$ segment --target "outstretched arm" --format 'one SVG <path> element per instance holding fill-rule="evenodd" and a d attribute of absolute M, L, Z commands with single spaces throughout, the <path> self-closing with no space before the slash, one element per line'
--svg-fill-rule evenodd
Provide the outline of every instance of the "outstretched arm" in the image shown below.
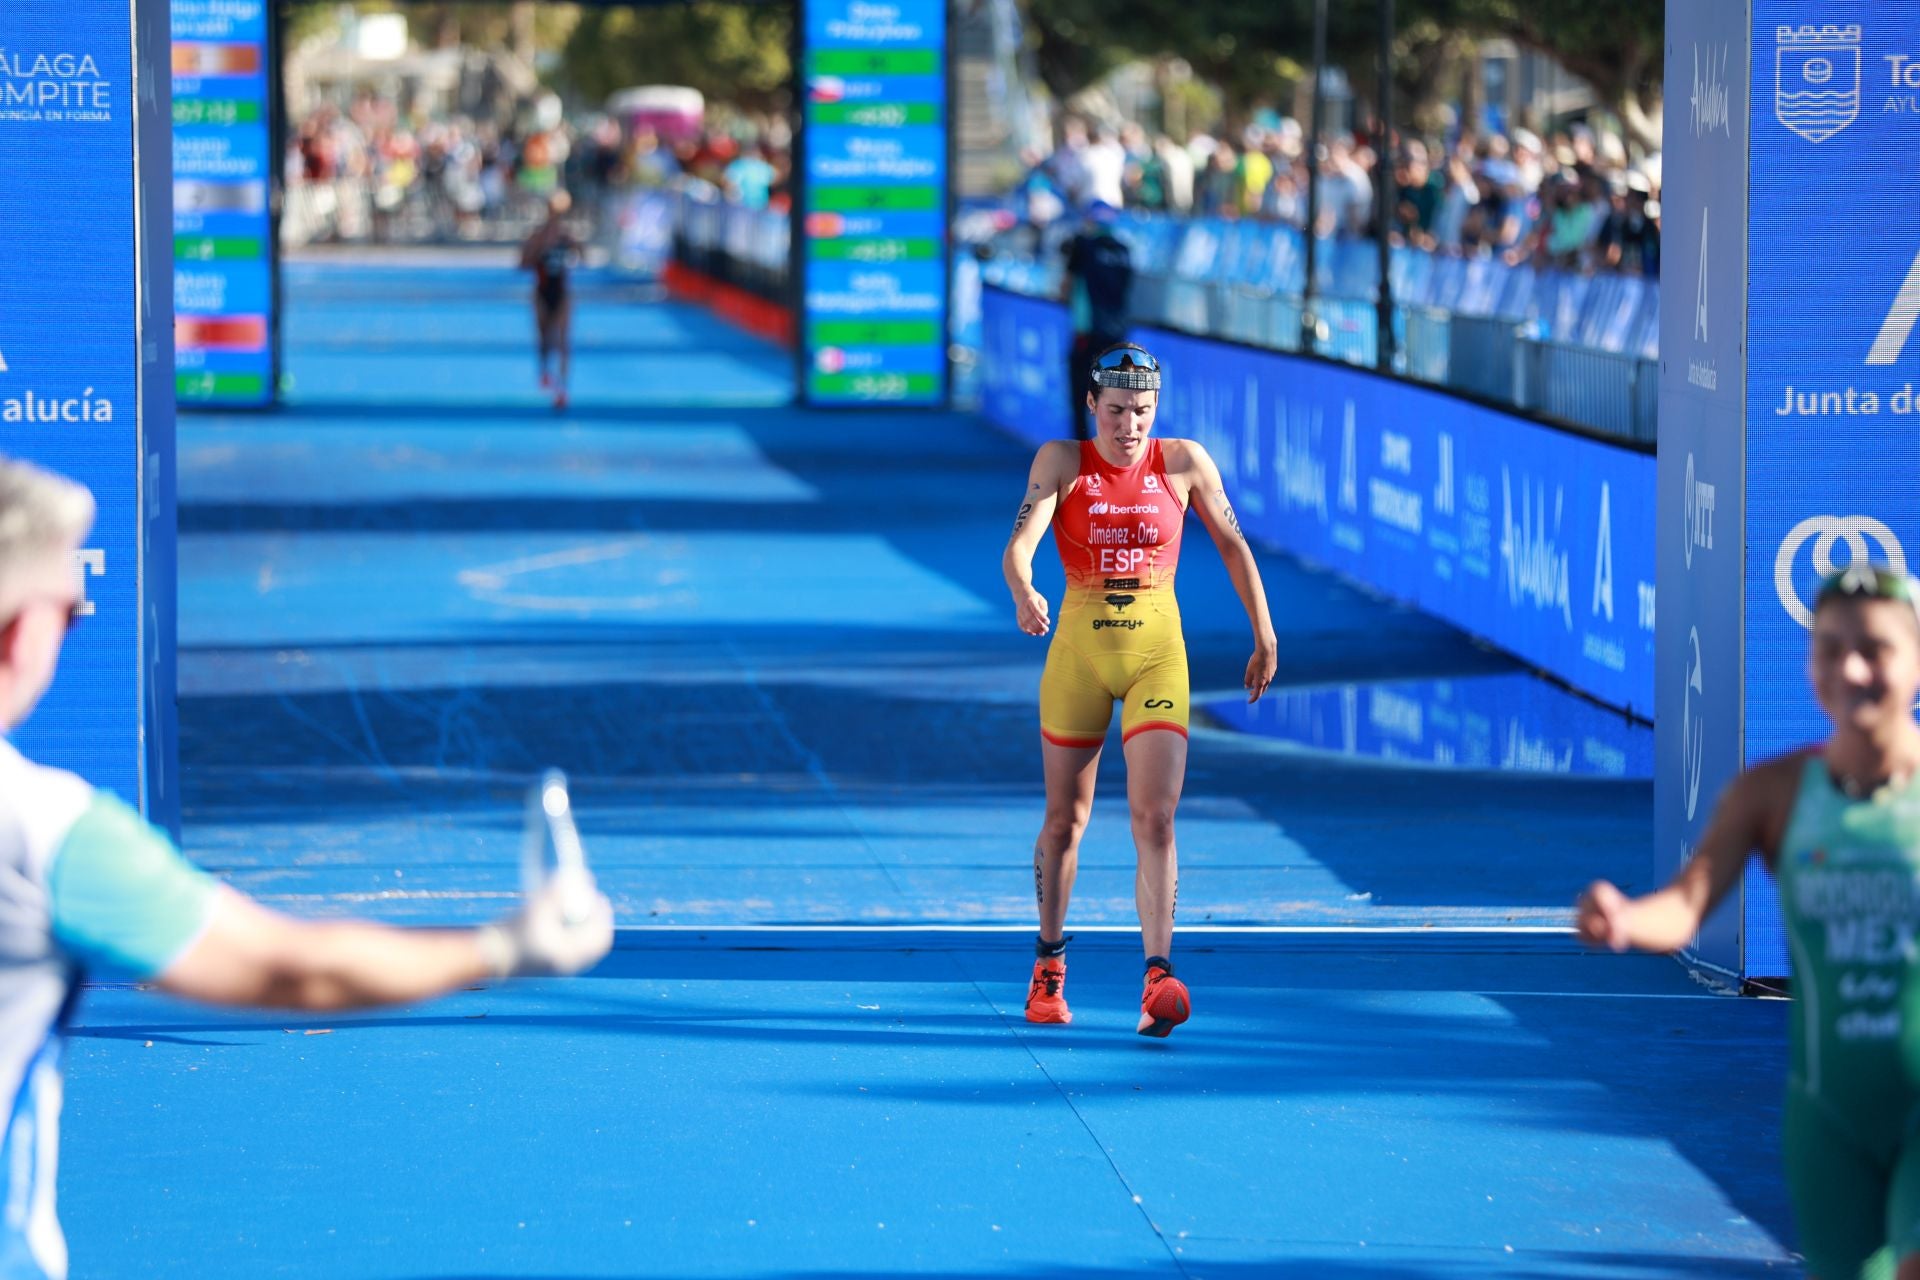
<path fill-rule="evenodd" d="M 1184 444 L 1190 455 L 1192 479 L 1191 503 L 1212 536 L 1253 628 L 1255 650 L 1246 669 L 1245 683 L 1250 703 L 1258 699 L 1270 685 L 1277 668 L 1277 641 L 1255 557 L 1226 495 L 1220 471 L 1208 453 L 1196 442 L 1188 441 Z"/>
<path fill-rule="evenodd" d="M 1584 892 L 1576 907 L 1575 930 L 1583 942 L 1623 952 L 1630 949 L 1661 953 L 1673 953 L 1691 944 L 1704 920 L 1738 881 L 1750 854 L 1764 846 L 1783 795 L 1791 796 L 1801 757 L 1791 757 L 1749 770 L 1734 781 L 1720 799 L 1692 858 L 1664 888 L 1631 900 L 1609 881 L 1597 881 Z"/>
<path fill-rule="evenodd" d="M 48 869 L 48 902 L 53 934 L 64 952 L 84 965 L 150 980 L 169 992 L 210 1003 L 326 1010 L 416 1001 L 483 979 L 517 974 L 573 974 L 604 956 L 612 941 L 612 909 L 586 872 L 554 880 L 529 897 L 518 914 L 478 929 L 428 930 L 400 929 L 359 921 L 301 921 L 271 910 L 188 864 L 165 838 L 124 805 L 105 796 L 94 801 L 68 831 Z"/>
<path fill-rule="evenodd" d="M 1032 584 L 1032 562 L 1036 549 L 1055 513 L 1065 465 L 1064 453 L 1057 442 L 1041 446 L 1031 466 L 1028 484 L 1003 556 L 1003 574 L 1015 604 L 1017 624 L 1025 634 L 1044 636 L 1050 627 L 1048 604 Z"/>

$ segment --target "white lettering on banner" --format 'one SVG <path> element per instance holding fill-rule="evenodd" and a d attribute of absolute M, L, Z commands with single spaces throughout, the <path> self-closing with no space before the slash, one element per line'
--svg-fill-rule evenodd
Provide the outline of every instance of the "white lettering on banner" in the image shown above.
<path fill-rule="evenodd" d="M 1709 278 L 1709 221 L 1710 207 L 1703 204 L 1702 211 L 1694 325 L 1694 337 L 1696 341 L 1704 342 L 1709 340 L 1708 282 Z"/>
<path fill-rule="evenodd" d="M 6 361 L 3 353 L 0 353 L 0 372 L 10 372 L 9 367 Z"/>
<path fill-rule="evenodd" d="M 0 121 L 77 122 L 110 123 L 113 107 L 111 82 L 103 78 L 92 55 L 64 52 L 52 54 L 23 54 L 0 49 Z"/>
<path fill-rule="evenodd" d="M 1920 317 L 1920 254 L 1916 254 L 1907 274 L 1890 307 L 1865 362 L 1868 366 L 1882 366 L 1894 364 L 1903 353 L 1916 322 Z M 1912 399 L 1910 384 L 1908 390 L 1909 413 Z"/>
<path fill-rule="evenodd" d="M 1903 547 L 1887 524 L 1868 516 L 1839 517 L 1819 515 L 1804 519 L 1789 532 L 1776 554 L 1774 580 L 1778 597 L 1785 610 L 1805 628 L 1812 629 L 1814 618 L 1810 602 L 1801 598 L 1794 582 L 1794 564 L 1802 547 L 1813 541 L 1812 567 L 1814 580 L 1822 580 L 1840 570 L 1831 557 L 1836 544 L 1843 542 L 1848 546 L 1849 563 L 1866 563 L 1876 560 L 1904 574 L 1907 568 Z M 1869 547 L 1868 538 L 1878 545 L 1878 555 Z"/>
<path fill-rule="evenodd" d="M 78 601 L 75 613 L 80 616 L 93 616 L 96 611 L 96 605 L 87 595 L 88 578 L 104 576 L 106 569 L 106 558 L 104 549 L 79 549 L 74 555 L 74 577 L 78 592 Z"/>
<path fill-rule="evenodd" d="M 1340 506 L 1349 511 L 1358 511 L 1357 480 L 1357 458 L 1355 404 L 1349 399 L 1345 405 L 1343 427 L 1340 490 Z"/>
<path fill-rule="evenodd" d="M 1605 669 L 1618 673 L 1624 672 L 1626 668 L 1626 652 L 1623 644 L 1615 639 L 1587 632 L 1583 637 L 1582 654 L 1583 658 Z"/>
<path fill-rule="evenodd" d="M 1277 462 L 1282 500 L 1291 508 L 1316 512 L 1322 525 L 1327 522 L 1327 480 L 1325 468 L 1312 446 L 1308 424 L 1301 413 L 1290 412 L 1277 440 Z"/>
<path fill-rule="evenodd" d="M 1704 81 L 1702 77 L 1701 47 L 1696 43 L 1693 50 L 1693 85 L 1690 100 L 1690 120 L 1694 136 L 1701 137 L 1718 130 L 1731 137 L 1729 92 L 1723 79 L 1730 59 L 1730 45 L 1722 45 L 1717 66 L 1712 48 L 1706 50 Z"/>
<path fill-rule="evenodd" d="M 1453 515 L 1454 507 L 1453 440 L 1450 433 L 1440 432 L 1438 439 L 1439 456 L 1438 477 L 1435 487 L 1434 512 L 1440 515 Z"/>
<path fill-rule="evenodd" d="M 1858 116 L 1860 96 L 1860 49 L 1862 29 L 1860 25 L 1829 26 L 1776 27 L 1776 116 L 1784 127 L 1813 143 L 1821 143 L 1846 129 Z"/>
<path fill-rule="evenodd" d="M 1509 601 L 1518 607 L 1523 601 L 1540 610 L 1560 609 L 1567 631 L 1572 629 L 1568 556 L 1559 547 L 1557 540 L 1564 506 L 1564 487 L 1556 490 L 1552 531 L 1548 532 L 1544 484 L 1537 486 L 1530 504 L 1526 481 L 1522 479 L 1519 521 L 1515 521 L 1510 470 L 1503 466 L 1503 527 L 1500 552 L 1505 571 Z"/>
<path fill-rule="evenodd" d="M 1692 628 L 1689 637 L 1689 653 L 1683 700 L 1682 729 L 1682 779 L 1685 798 L 1685 818 L 1689 823 L 1695 818 L 1704 765 L 1704 724 L 1701 714 L 1704 704 L 1701 648 L 1698 629 Z M 1695 697 L 1702 699 L 1702 707 L 1696 710 Z"/>
<path fill-rule="evenodd" d="M 1653 583 L 1641 582 L 1637 584 L 1639 625 L 1642 630 L 1652 632 L 1655 628 L 1657 604 L 1656 588 Z"/>
<path fill-rule="evenodd" d="M 1891 85 L 1895 88 L 1904 88 L 1920 89 L 1920 59 L 1910 55 L 1892 54 L 1883 56 L 1889 67 Z"/>
<path fill-rule="evenodd" d="M 1695 455 L 1689 452 L 1683 484 L 1683 546 L 1685 563 L 1690 569 L 1695 549 L 1711 550 L 1713 546 L 1712 518 L 1716 507 L 1716 486 L 1696 479 Z"/>
<path fill-rule="evenodd" d="M 1469 470 L 1463 478 L 1466 512 L 1460 519 L 1461 566 L 1466 572 L 1483 579 L 1491 579 L 1493 546 L 1490 483 L 1486 476 Z"/>
<path fill-rule="evenodd" d="M 1591 609 L 1594 616 L 1603 614 L 1610 623 L 1614 616 L 1613 593 L 1613 555 L 1610 526 L 1610 484 L 1604 481 L 1602 486 L 1596 554 L 1594 594 Z"/>
<path fill-rule="evenodd" d="M 1412 474 L 1412 443 L 1409 437 L 1390 431 L 1383 431 L 1381 437 L 1381 465 L 1384 470 Z"/>
<path fill-rule="evenodd" d="M 49 396 L 29 389 L 19 396 L 0 399 L 0 423 L 106 423 L 114 420 L 113 402 L 105 397 L 95 398 L 93 387 L 86 387 L 79 396 Z"/>
<path fill-rule="evenodd" d="M 1842 390 L 1816 391 L 1797 391 L 1791 384 L 1784 389 L 1783 403 L 1772 410 L 1776 416 L 1874 416 L 1882 413 L 1882 396 L 1873 390 L 1862 391 L 1850 386 Z M 1912 383 L 1908 383 L 1886 399 L 1887 411 L 1894 415 L 1909 416 L 1916 412 L 1915 391 Z"/>
<path fill-rule="evenodd" d="M 1422 497 L 1375 476 L 1369 483 L 1370 512 L 1375 519 L 1406 532 L 1417 534 L 1422 530 Z"/>
<path fill-rule="evenodd" d="M 1694 337 L 1696 344 L 1709 342 L 1709 259 L 1710 255 L 1709 232 L 1709 207 L 1703 204 L 1702 211 L 1694 320 Z M 1687 380 L 1690 384 L 1711 391 L 1717 390 L 1717 369 L 1710 357 L 1690 356 L 1688 364 Z"/>

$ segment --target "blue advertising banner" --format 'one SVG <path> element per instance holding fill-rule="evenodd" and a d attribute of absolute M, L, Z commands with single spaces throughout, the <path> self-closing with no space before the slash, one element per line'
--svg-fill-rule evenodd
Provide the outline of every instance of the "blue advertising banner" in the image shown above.
<path fill-rule="evenodd" d="M 1655 877 L 1664 884 L 1689 859 L 1719 795 L 1742 766 L 1743 711 L 1741 527 L 1745 501 L 1744 419 L 1746 322 L 1748 110 L 1748 0 L 1671 0 L 1667 8 L 1665 167 L 1659 430 L 1657 569 L 1663 603 L 1656 643 Z M 1735 974 L 1743 969 L 1740 901 L 1730 901 L 1704 926 L 1690 953 L 1695 962 Z"/>
<path fill-rule="evenodd" d="M 1920 512 L 1912 480 L 1920 466 L 1920 334 L 1920 230 L 1910 214 L 1920 203 L 1920 169 L 1912 161 L 1920 136 L 1920 7 L 1856 0 L 1752 0 L 1750 234 L 1745 602 L 1747 759 L 1754 762 L 1824 737 L 1829 728 L 1809 689 L 1806 671 L 1813 594 L 1822 575 L 1865 558 L 1911 569 L 1906 549 L 1920 545 Z M 1748 970 L 1760 974 L 1785 974 L 1786 958 L 1771 886 L 1750 876 Z"/>
<path fill-rule="evenodd" d="M 150 190 L 136 186 L 136 145 L 157 152 L 166 148 L 166 31 L 154 29 L 161 7 L 143 5 L 137 30 L 129 7 L 61 4 L 60 0 L 14 0 L 0 11 L 0 237 L 29 261 L 58 260 L 58 273 L 25 269 L 0 273 L 0 452 L 36 462 L 88 485 L 99 507 L 95 528 L 72 569 L 84 600 L 54 685 L 32 718 L 11 737 L 24 753 L 109 788 L 171 826 L 177 822 L 177 801 L 171 789 L 173 598 L 171 298 L 167 273 L 166 173 L 149 174 Z"/>
<path fill-rule="evenodd" d="M 1343 366 L 1146 328 L 1133 336 L 1157 355 L 1167 376 L 1156 428 L 1162 435 L 1197 438 L 1217 460 L 1246 530 L 1280 547 L 1339 570 L 1491 641 L 1601 700 L 1645 718 L 1652 714 L 1654 687 L 1654 458 L 1546 426 L 1438 392 Z"/>
<path fill-rule="evenodd" d="M 1291 742 L 1312 750 L 1354 757 L 1429 764 L 1436 767 L 1624 779 L 1647 779 L 1653 775 L 1654 733 L 1651 727 L 1609 711 L 1528 673 L 1463 679 L 1404 681 L 1276 690 L 1251 705 L 1241 696 L 1203 704 L 1208 715 L 1228 728 Z"/>
<path fill-rule="evenodd" d="M 176 348 L 176 392 L 181 403 L 206 406 L 267 405 L 274 398 L 274 248 L 269 193 L 273 179 L 270 43 L 266 0 L 171 0 Z"/>
<path fill-rule="evenodd" d="M 982 410 L 986 417 L 1004 430 L 1037 447 L 1045 441 L 1070 437 L 1073 433 L 1067 410 L 1067 364 L 1074 333 L 1066 307 L 985 285 L 981 292 L 981 326 Z"/>
<path fill-rule="evenodd" d="M 804 122 L 798 226 L 803 305 L 800 326 L 803 398 L 812 405 L 945 403 L 948 395 L 949 191 L 948 17 L 946 0 L 811 0 L 802 7 Z"/>

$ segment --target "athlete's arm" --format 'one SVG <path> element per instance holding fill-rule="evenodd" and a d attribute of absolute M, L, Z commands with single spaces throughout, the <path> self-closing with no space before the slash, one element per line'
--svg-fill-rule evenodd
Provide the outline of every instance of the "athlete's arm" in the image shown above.
<path fill-rule="evenodd" d="M 597 960 L 611 944 L 611 907 L 590 883 L 547 886 L 510 919 L 476 930 L 408 930 L 357 922 L 306 922 L 275 913 L 190 865 L 162 835 L 117 801 L 102 796 L 74 825 L 54 857 L 48 879 L 52 931 L 64 951 L 85 965 L 154 981 L 166 991 L 212 1003 L 324 1010 L 416 1001 L 483 978 L 518 974 L 576 972 Z M 565 914 L 563 900 L 580 911 L 577 917 Z"/>
<path fill-rule="evenodd" d="M 308 922 L 281 915 L 228 887 L 219 886 L 209 904 L 207 923 L 200 937 L 156 976 L 158 985 L 169 992 L 208 1003 L 318 1010 L 356 1008 L 421 1000 L 494 975 L 474 931 L 407 931 L 356 922 Z"/>
<path fill-rule="evenodd" d="M 1186 458 L 1186 471 L 1191 481 L 1190 502 L 1213 539 L 1252 625 L 1255 647 L 1243 680 L 1251 702 L 1257 700 L 1270 685 L 1277 667 L 1277 641 L 1255 557 L 1227 497 L 1218 467 L 1199 442 L 1181 441 Z"/>
<path fill-rule="evenodd" d="M 1044 443 L 1036 454 L 1030 470 L 1028 486 L 1016 516 L 1012 533 L 1003 555 L 1003 573 L 1014 602 L 1018 627 L 1029 635 L 1044 636 L 1050 624 L 1048 603 L 1032 584 L 1032 559 L 1056 511 L 1060 490 L 1070 477 L 1067 468 L 1074 449 L 1070 441 Z"/>
<path fill-rule="evenodd" d="M 1662 953 L 1675 952 L 1691 944 L 1704 920 L 1738 881 L 1750 854 L 1779 842 L 1786 803 L 1793 793 L 1803 756 L 1793 756 L 1763 764 L 1740 775 L 1721 797 L 1692 857 L 1668 885 L 1646 896 L 1630 899 L 1609 881 L 1597 881 L 1584 892 L 1576 907 L 1575 930 L 1583 942 L 1617 951 L 1638 950 Z"/>

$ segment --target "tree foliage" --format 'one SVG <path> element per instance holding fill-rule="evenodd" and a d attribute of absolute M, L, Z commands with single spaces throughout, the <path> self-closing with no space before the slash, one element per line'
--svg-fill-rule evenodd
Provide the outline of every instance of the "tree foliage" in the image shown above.
<path fill-rule="evenodd" d="M 588 99 L 600 99 L 621 88 L 650 83 L 682 84 L 699 89 L 711 99 L 735 103 L 749 110 L 775 110 L 789 101 L 793 72 L 790 53 L 793 8 L 785 5 L 716 3 L 712 0 L 695 0 L 688 4 L 640 8 L 594 9 L 585 13 L 562 52 L 562 72 L 570 87 Z"/>
<path fill-rule="evenodd" d="M 1224 90 L 1230 113 L 1252 102 L 1279 98 L 1310 73 L 1314 0 L 1026 0 L 1042 80 L 1062 101 L 1089 87 L 1118 65 L 1134 58 L 1180 57 Z M 1619 113 L 1636 135 L 1658 134 L 1665 0 L 1395 0 L 1395 78 L 1400 94 L 1415 100 L 1434 89 L 1440 52 L 1457 48 L 1463 38 L 1504 36 L 1522 47 L 1549 55 L 1593 86 L 1604 104 Z M 1379 34 L 1377 5 L 1366 0 L 1329 0 L 1328 61 L 1347 68 L 1358 83 L 1372 82 Z"/>
<path fill-rule="evenodd" d="M 520 0 L 359 0 L 347 4 L 312 2 L 285 2 L 282 7 L 282 29 L 290 46 L 312 37 L 337 36 L 354 16 L 398 11 L 407 17 L 410 42 L 423 50 L 464 44 L 484 48 L 507 48 L 514 39 L 516 21 L 523 22 L 536 49 L 559 49 L 580 19 L 578 6 L 568 3 L 530 3 Z"/>

